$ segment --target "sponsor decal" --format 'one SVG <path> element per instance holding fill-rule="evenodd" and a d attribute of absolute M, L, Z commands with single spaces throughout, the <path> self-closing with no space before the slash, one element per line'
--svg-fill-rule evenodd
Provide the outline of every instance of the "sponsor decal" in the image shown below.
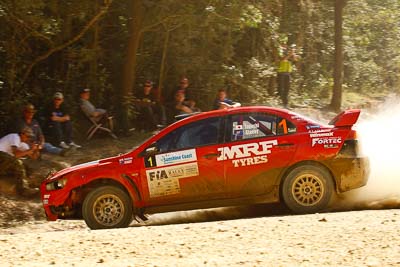
<path fill-rule="evenodd" d="M 333 136 L 334 132 L 323 132 L 319 133 L 310 133 L 310 137 L 312 138 L 321 137 L 329 137 Z"/>
<path fill-rule="evenodd" d="M 313 138 L 312 141 L 312 147 L 314 147 L 316 145 L 324 145 L 325 148 L 334 148 L 338 146 L 336 145 L 342 143 L 342 138 L 340 137 L 319 137 L 317 138 Z"/>
<path fill-rule="evenodd" d="M 311 134 L 314 133 L 322 133 L 331 132 L 331 129 L 312 129 L 307 132 Z"/>
<path fill-rule="evenodd" d="M 306 128 L 308 130 L 314 129 L 318 129 L 321 127 L 318 125 L 307 125 Z"/>
<path fill-rule="evenodd" d="M 258 142 L 254 143 L 250 143 L 228 147 L 221 147 L 217 149 L 221 155 L 217 159 L 217 161 L 231 160 L 232 164 L 236 167 L 240 167 L 260 164 L 268 162 L 267 154 L 271 154 L 271 148 L 279 143 L 277 140 L 269 140 L 267 141 Z"/>
<path fill-rule="evenodd" d="M 323 146 L 325 147 L 323 148 L 327 149 L 334 148 L 338 148 L 338 144 L 327 144 Z"/>
<path fill-rule="evenodd" d="M 250 124 L 246 124 L 242 125 L 244 126 L 244 132 L 245 136 L 257 135 L 259 132 L 259 123 L 257 122 L 258 123 Z"/>
<path fill-rule="evenodd" d="M 44 193 L 42 202 L 44 205 L 48 205 L 50 196 L 50 194 L 45 194 Z"/>
<path fill-rule="evenodd" d="M 156 155 L 155 158 L 155 165 L 152 165 L 148 167 L 163 166 L 171 165 L 175 164 L 188 162 L 195 161 L 197 160 L 196 151 L 195 149 L 191 149 L 189 150 L 180 151 Z"/>
<path fill-rule="evenodd" d="M 196 162 L 192 162 L 194 163 L 189 163 L 180 165 L 167 167 L 151 169 L 152 170 L 146 170 L 146 175 L 149 189 L 150 197 L 157 197 L 169 195 L 176 194 L 180 193 L 180 186 L 179 179 L 200 175 L 199 174 L 198 166 Z"/>
<path fill-rule="evenodd" d="M 342 137 L 338 136 L 334 136 L 334 132 L 329 129 L 321 129 L 317 130 L 309 131 L 309 135 L 311 139 L 312 148 L 313 147 L 317 145 L 323 145 L 325 149 L 326 148 L 337 148 L 338 144 L 342 143 Z"/>
<path fill-rule="evenodd" d="M 119 164 L 122 165 L 127 164 L 131 164 L 133 159 L 132 157 L 127 157 L 129 158 L 123 158 L 119 159 Z"/>
<path fill-rule="evenodd" d="M 232 140 L 239 140 L 243 139 L 243 137 L 249 138 L 252 137 L 256 137 L 260 135 L 259 128 L 260 126 L 259 122 L 255 123 L 243 122 L 243 124 L 238 124 L 238 122 L 234 122 L 232 126 L 233 126 Z"/>

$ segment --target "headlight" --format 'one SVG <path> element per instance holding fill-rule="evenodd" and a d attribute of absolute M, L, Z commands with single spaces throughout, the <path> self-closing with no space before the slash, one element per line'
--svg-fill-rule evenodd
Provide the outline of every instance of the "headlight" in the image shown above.
<path fill-rule="evenodd" d="M 61 178 L 63 179 L 56 180 L 46 184 L 46 190 L 49 191 L 56 190 L 64 188 L 67 182 L 67 178 Z"/>

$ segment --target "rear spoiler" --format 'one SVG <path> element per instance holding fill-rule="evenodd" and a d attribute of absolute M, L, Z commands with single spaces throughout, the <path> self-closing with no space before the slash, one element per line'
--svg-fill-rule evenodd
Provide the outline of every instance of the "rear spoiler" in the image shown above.
<path fill-rule="evenodd" d="M 329 125 L 333 125 L 336 127 L 350 127 L 356 123 L 359 117 L 361 110 L 359 109 L 349 109 L 351 110 L 346 110 L 337 115 L 336 117 L 329 122 Z"/>

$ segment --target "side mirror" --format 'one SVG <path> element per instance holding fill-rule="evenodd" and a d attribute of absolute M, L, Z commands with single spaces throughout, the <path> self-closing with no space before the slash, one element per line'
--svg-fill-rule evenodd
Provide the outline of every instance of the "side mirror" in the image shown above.
<path fill-rule="evenodd" d="M 145 153 L 145 155 L 149 155 L 154 154 L 158 152 L 158 150 L 155 144 L 151 145 L 150 147 L 146 148 Z"/>

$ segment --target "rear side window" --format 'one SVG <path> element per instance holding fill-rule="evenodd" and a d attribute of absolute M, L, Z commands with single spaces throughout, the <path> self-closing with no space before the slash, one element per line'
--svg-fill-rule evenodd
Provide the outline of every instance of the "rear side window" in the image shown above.
<path fill-rule="evenodd" d="M 296 132 L 296 128 L 293 123 L 285 119 L 275 115 L 266 113 L 246 113 L 244 114 L 236 114 L 231 116 L 228 124 L 227 133 L 231 141 L 242 140 L 264 137 L 289 134 Z"/>

